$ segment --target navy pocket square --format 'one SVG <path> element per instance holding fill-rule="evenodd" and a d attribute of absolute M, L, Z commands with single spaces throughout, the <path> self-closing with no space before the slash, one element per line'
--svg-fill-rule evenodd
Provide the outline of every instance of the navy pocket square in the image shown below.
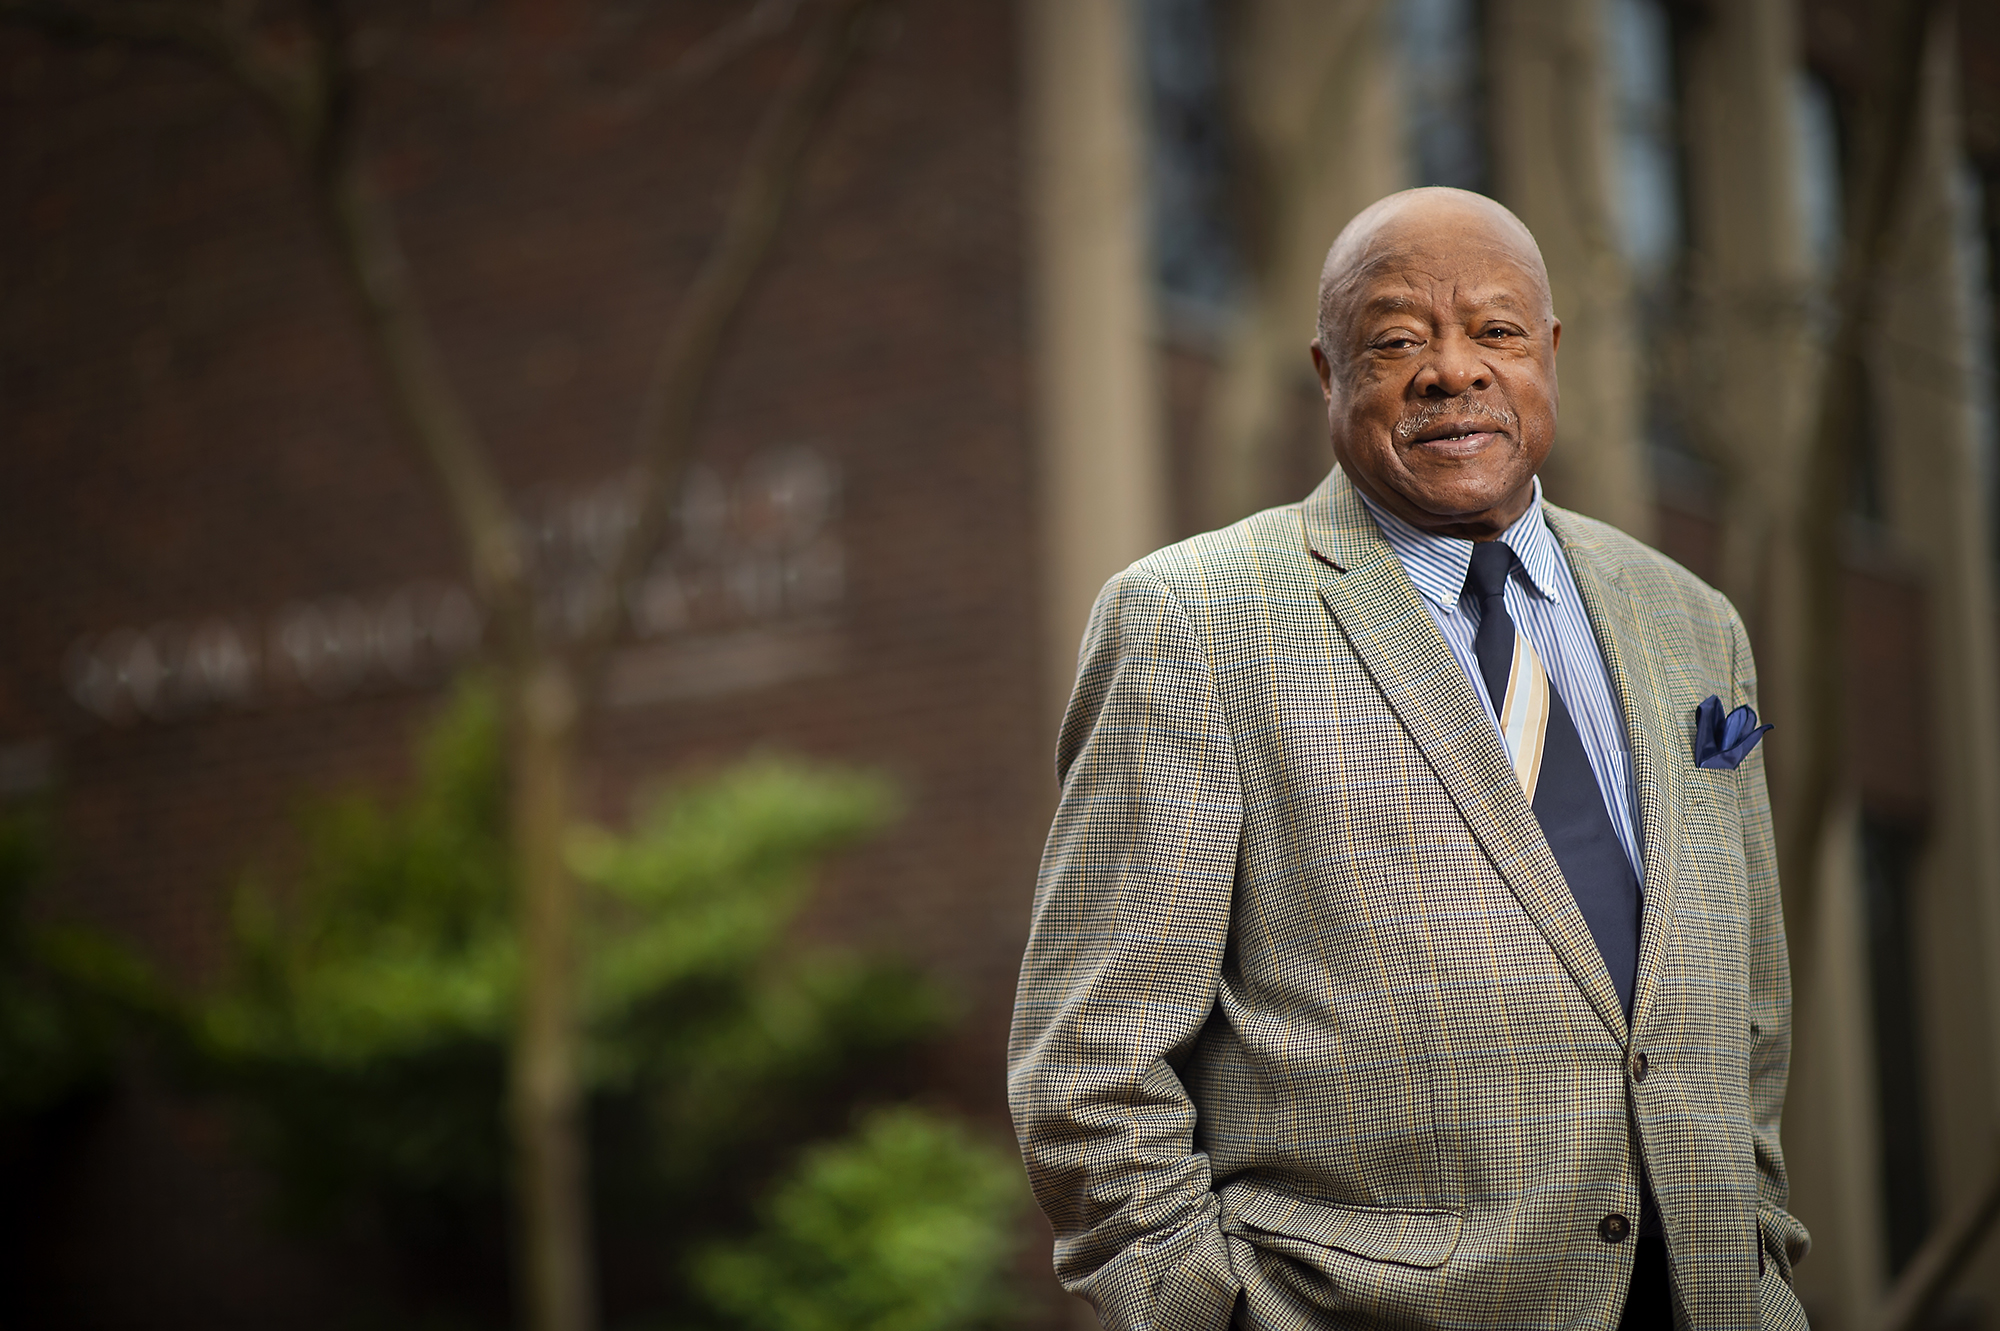
<path fill-rule="evenodd" d="M 1698 767 L 1715 770 L 1734 770 L 1772 727 L 1769 723 L 1760 725 L 1755 710 L 1747 705 L 1738 706 L 1725 717 L 1720 699 L 1711 694 L 1697 708 L 1694 742 L 1694 759 Z"/>

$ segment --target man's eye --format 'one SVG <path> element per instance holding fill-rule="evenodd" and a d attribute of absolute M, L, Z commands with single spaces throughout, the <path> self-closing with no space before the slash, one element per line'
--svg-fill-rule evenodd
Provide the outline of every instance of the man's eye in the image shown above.
<path fill-rule="evenodd" d="M 1496 326 L 1488 328 L 1481 333 L 1482 338 L 1504 338 L 1518 336 L 1518 330 L 1502 326 Z"/>
<path fill-rule="evenodd" d="M 1376 344 L 1377 348 L 1397 350 L 1404 349 L 1417 345 L 1416 339 L 1398 335 L 1379 340 Z"/>

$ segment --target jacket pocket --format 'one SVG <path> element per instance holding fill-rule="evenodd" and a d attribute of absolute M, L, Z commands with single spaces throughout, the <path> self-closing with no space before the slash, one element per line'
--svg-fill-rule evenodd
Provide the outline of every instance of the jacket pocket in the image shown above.
<path fill-rule="evenodd" d="M 1401 1209 L 1310 1201 L 1254 1184 L 1237 1183 L 1223 1189 L 1221 1226 L 1225 1232 L 1254 1240 L 1259 1235 L 1279 1236 L 1373 1260 L 1422 1269 L 1441 1267 L 1456 1250 L 1463 1222 L 1460 1213 L 1441 1209 Z"/>

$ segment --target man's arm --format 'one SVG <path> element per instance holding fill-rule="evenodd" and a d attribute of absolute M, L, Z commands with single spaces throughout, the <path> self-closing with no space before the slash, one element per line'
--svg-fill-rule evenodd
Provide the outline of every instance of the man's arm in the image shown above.
<path fill-rule="evenodd" d="M 1805 1256 L 1811 1241 L 1806 1229 L 1787 1211 L 1788 1183 L 1778 1134 L 1789 1071 L 1792 1003 L 1791 982 L 1763 745 L 1759 745 L 1739 768 L 1744 853 L 1748 872 L 1750 1017 L 1749 1095 L 1758 1174 L 1760 1242 L 1789 1281 L 1793 1264 Z M 1730 606 L 1733 671 L 1738 700 L 1757 705 L 1757 682 L 1754 661 L 1742 621 Z"/>
<path fill-rule="evenodd" d="M 1213 1010 L 1230 922 L 1241 808 L 1233 742 L 1221 712 L 1208 657 L 1186 610 L 1157 576 L 1136 566 L 1110 581 L 1096 602 L 1057 752 L 1063 794 L 1043 859 L 1010 1042 L 1010 1101 L 1031 1181 L 1056 1234 L 1055 1269 L 1065 1287 L 1089 1300 L 1112 1331 L 1226 1327 L 1241 1284 L 1232 1272 L 1206 1156 L 1193 1149 L 1196 1114 L 1178 1071 Z"/>

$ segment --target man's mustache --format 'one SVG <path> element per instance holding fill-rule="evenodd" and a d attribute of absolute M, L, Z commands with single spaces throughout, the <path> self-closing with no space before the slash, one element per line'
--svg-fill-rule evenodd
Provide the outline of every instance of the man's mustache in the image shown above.
<path fill-rule="evenodd" d="M 1406 444 L 1441 421 L 1477 421 L 1491 424 L 1511 432 L 1516 432 L 1518 418 L 1510 411 L 1465 395 L 1429 402 L 1400 418 L 1391 431 L 1397 442 Z"/>

